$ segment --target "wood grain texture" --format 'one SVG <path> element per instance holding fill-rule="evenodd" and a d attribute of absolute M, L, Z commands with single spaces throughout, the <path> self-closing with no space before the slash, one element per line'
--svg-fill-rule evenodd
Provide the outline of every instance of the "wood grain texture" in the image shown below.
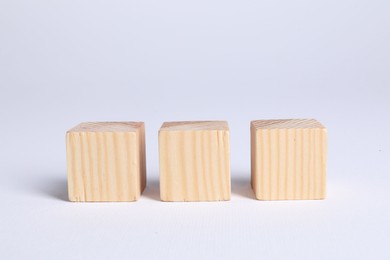
<path fill-rule="evenodd" d="M 70 130 L 66 133 L 67 155 L 68 191 L 70 201 L 83 202 L 136 201 L 146 186 L 146 168 L 144 123 L 140 122 L 91 122 L 89 123 L 83 123 Z"/>
<path fill-rule="evenodd" d="M 327 151 L 327 129 L 317 121 L 313 119 L 290 119 L 288 120 L 259 120 L 251 122 L 251 183 L 257 199 L 264 200 L 324 199 L 326 195 L 326 173 Z"/>
<path fill-rule="evenodd" d="M 230 172 L 230 141 L 228 124 L 224 121 L 197 121 L 195 122 L 172 122 L 164 123 L 159 132 L 160 179 L 160 184 L 161 200 L 166 201 L 207 201 L 230 200 L 231 195 Z"/>

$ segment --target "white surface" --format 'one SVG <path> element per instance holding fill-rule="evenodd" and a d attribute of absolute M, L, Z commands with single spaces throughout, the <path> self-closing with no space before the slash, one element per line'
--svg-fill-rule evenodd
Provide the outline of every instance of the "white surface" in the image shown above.
<path fill-rule="evenodd" d="M 390 90 L 390 2 L 377 0 L 365 1 L 171 1 L 0 1 L 0 196 L 2 203 L 0 218 L 0 259 L 340 259 L 390 259 L 389 241 L 390 231 L 390 151 Z M 148 185 L 140 201 L 133 203 L 71 203 L 66 201 L 65 131 L 83 121 L 109 121 L 114 120 L 141 120 L 146 122 Z M 249 184 L 249 120 L 273 118 L 316 118 L 329 128 L 328 199 L 321 201 L 298 201 L 264 202 L 255 200 Z M 157 131 L 164 120 L 228 120 L 231 128 L 232 201 L 220 203 L 165 203 L 158 201 L 158 178 Z"/>

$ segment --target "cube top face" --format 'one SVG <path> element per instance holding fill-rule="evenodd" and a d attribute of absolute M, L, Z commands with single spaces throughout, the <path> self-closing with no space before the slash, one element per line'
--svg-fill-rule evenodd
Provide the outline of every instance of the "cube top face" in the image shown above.
<path fill-rule="evenodd" d="M 256 129 L 309 129 L 318 128 L 325 129 L 325 128 L 321 123 L 314 119 L 283 119 L 281 120 L 256 120 L 251 122 L 251 126 Z"/>
<path fill-rule="evenodd" d="M 315 119 L 295 120 L 259 120 L 251 122 L 251 180 L 253 189 L 257 199 L 264 200 L 292 200 L 315 199 L 324 199 L 326 195 L 326 173 L 327 151 L 327 129 Z"/>
<path fill-rule="evenodd" d="M 196 122 L 176 122 L 164 123 L 159 133 L 160 178 L 161 201 L 216 201 L 229 200 L 231 195 L 230 172 L 230 140 L 227 122 L 223 121 L 200 121 Z"/>
<path fill-rule="evenodd" d="M 144 122 L 84 122 L 69 130 L 68 133 L 71 132 L 135 132 L 144 126 Z"/>
<path fill-rule="evenodd" d="M 215 130 L 229 130 L 228 123 L 225 121 L 180 121 L 178 122 L 164 122 L 160 129 L 160 131 L 196 131 Z"/>

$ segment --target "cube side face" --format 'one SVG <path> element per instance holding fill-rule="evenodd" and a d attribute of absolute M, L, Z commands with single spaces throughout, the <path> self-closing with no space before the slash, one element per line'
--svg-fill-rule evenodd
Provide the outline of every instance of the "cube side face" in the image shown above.
<path fill-rule="evenodd" d="M 256 159 L 256 130 L 251 123 L 250 131 L 250 135 L 251 153 L 251 186 L 254 192 L 257 186 L 256 178 L 257 174 L 256 175 L 257 171 L 256 166 L 257 166 Z"/>
<path fill-rule="evenodd" d="M 255 154 L 254 158 L 255 170 L 254 175 L 257 180 L 254 187 L 256 198 L 262 200 L 324 199 L 326 194 L 326 172 L 327 150 L 327 131 L 323 128 L 315 128 L 311 129 L 256 129 Z"/>
<path fill-rule="evenodd" d="M 229 200 L 231 196 L 230 171 L 230 144 L 229 131 L 223 130 L 209 130 L 205 131 L 160 131 L 159 136 L 160 172 L 160 182 L 161 200 L 166 201 L 206 201 Z"/>
<path fill-rule="evenodd" d="M 140 195 L 140 174 L 139 143 L 136 132 L 67 132 L 67 164 L 69 200 L 77 202 L 98 202 L 121 201 L 133 201 L 138 199 Z"/>
<path fill-rule="evenodd" d="M 142 123 L 139 133 L 139 141 L 140 149 L 139 147 L 140 155 L 140 192 L 141 194 L 144 190 L 146 186 L 147 181 L 146 176 L 146 150 L 145 131 L 145 127 L 144 123 Z"/>

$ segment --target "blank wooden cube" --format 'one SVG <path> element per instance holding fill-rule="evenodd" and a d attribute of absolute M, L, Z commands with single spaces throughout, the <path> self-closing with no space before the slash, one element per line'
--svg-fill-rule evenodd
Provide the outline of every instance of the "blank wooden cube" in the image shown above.
<path fill-rule="evenodd" d="M 292 119 L 288 120 L 260 120 L 251 122 L 251 183 L 257 199 L 264 200 L 324 199 L 326 194 L 326 172 L 327 150 L 327 131 L 325 127 L 317 121 L 313 119 Z"/>
<path fill-rule="evenodd" d="M 159 132 L 160 179 L 160 184 L 161 200 L 166 201 L 207 201 L 230 200 L 231 193 L 230 174 L 230 149 L 229 130 L 227 122 L 223 121 L 197 121 L 193 122 L 167 122 L 163 124 Z"/>
<path fill-rule="evenodd" d="M 68 190 L 70 201 L 85 202 L 133 201 L 137 200 L 144 189 L 146 184 L 145 136 L 143 122 L 91 122 L 80 124 L 66 133 L 67 153 Z"/>

